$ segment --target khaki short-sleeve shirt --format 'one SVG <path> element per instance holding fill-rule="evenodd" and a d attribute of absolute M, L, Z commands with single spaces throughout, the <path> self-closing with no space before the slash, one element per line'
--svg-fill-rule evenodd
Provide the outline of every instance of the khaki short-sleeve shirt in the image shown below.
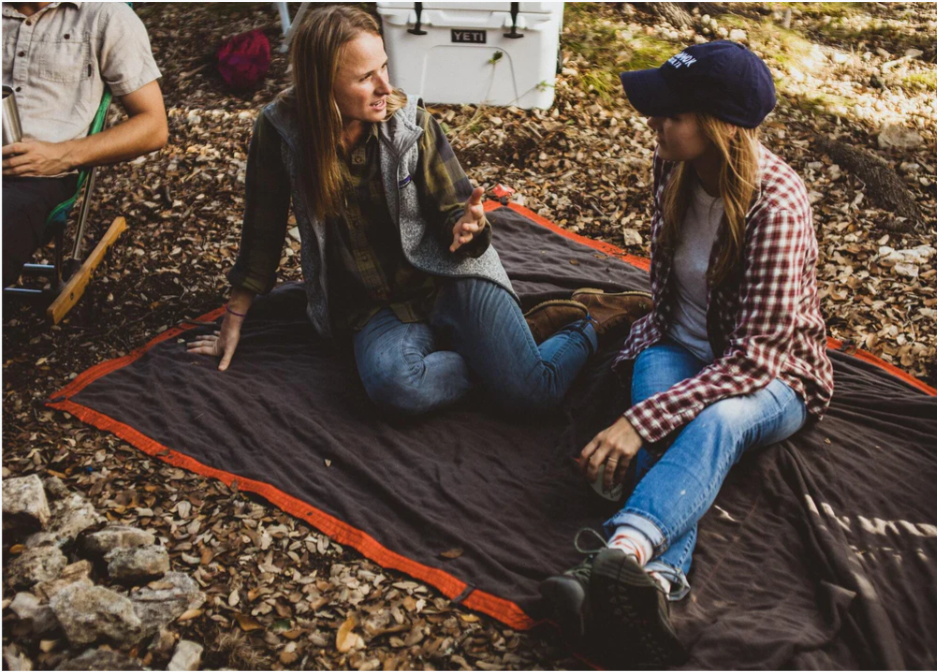
<path fill-rule="evenodd" d="M 146 29 L 131 7 L 122 2 L 106 3 L 54 2 L 28 17 L 16 10 L 12 3 L 3 3 L 2 16 L 3 46 L 2 83 L 14 89 L 24 135 L 47 142 L 60 142 L 83 137 L 87 134 L 107 86 L 117 98 L 129 94 L 162 76 L 152 54 Z"/>

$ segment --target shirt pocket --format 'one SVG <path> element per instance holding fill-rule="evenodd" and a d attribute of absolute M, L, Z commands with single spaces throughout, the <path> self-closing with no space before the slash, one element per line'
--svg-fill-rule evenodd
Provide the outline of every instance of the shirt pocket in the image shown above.
<path fill-rule="evenodd" d="M 73 83 L 85 81 L 90 82 L 93 76 L 93 68 L 90 57 L 90 40 L 88 35 L 72 34 L 65 33 L 42 41 L 38 44 L 39 58 L 39 65 L 38 74 L 40 78 L 48 81 L 66 83 Z"/>
<path fill-rule="evenodd" d="M 18 29 L 10 24 L 7 20 L 3 20 L 3 53 L 2 57 L 3 71 L 3 84 L 12 84 L 12 72 L 16 50 L 16 43 L 18 35 Z"/>

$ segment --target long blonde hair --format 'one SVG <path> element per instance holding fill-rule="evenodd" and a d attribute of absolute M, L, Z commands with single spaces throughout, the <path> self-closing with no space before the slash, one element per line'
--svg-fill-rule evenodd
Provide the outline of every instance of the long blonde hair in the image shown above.
<path fill-rule="evenodd" d="M 759 186 L 758 129 L 742 128 L 703 113 L 696 113 L 698 123 L 702 132 L 715 146 L 722 160 L 718 180 L 719 195 L 723 201 L 728 234 L 715 262 L 708 270 L 709 283 L 719 284 L 740 267 L 745 243 L 746 217 Z M 673 251 L 677 245 L 688 206 L 694 178 L 692 165 L 681 161 L 675 168 L 663 194 L 663 225 L 660 244 Z"/>
<path fill-rule="evenodd" d="M 362 32 L 380 36 L 380 29 L 374 17 L 358 7 L 334 3 L 311 11 L 294 35 L 291 56 L 293 87 L 280 96 L 295 112 L 302 144 L 303 179 L 312 213 L 319 219 L 339 213 L 343 202 L 343 190 L 348 178 L 341 161 L 343 121 L 339 108 L 333 94 L 333 87 L 345 47 Z M 396 89 L 388 98 L 386 119 L 406 104 L 406 96 Z"/>

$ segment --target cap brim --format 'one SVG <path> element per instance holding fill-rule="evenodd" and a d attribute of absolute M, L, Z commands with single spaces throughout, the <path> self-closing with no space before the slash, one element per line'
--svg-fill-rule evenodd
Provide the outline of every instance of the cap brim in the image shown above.
<path fill-rule="evenodd" d="M 620 73 L 620 79 L 625 92 L 630 102 L 641 115 L 648 116 L 669 116 L 688 111 L 689 105 L 686 99 L 675 91 L 666 81 L 659 68 L 631 71 Z"/>

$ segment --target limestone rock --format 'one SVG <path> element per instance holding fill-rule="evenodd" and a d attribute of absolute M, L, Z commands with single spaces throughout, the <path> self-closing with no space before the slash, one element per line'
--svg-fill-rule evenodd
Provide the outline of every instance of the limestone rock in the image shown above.
<path fill-rule="evenodd" d="M 154 534 L 135 527 L 123 525 L 109 525 L 102 529 L 87 535 L 82 540 L 82 550 L 88 554 L 97 557 L 102 557 L 116 548 L 127 548 L 154 545 L 156 540 Z"/>
<path fill-rule="evenodd" d="M 49 476 L 43 480 L 43 483 L 47 496 L 53 500 L 59 500 L 64 499 L 69 496 L 71 492 L 66 484 L 59 478 L 55 476 Z"/>
<path fill-rule="evenodd" d="M 189 575 L 179 572 L 169 572 L 161 579 L 151 583 L 131 596 L 133 608 L 143 624 L 146 636 L 152 635 L 162 627 L 172 622 L 188 610 L 198 608 L 204 601 L 204 597 L 200 592 L 198 584 Z"/>
<path fill-rule="evenodd" d="M 919 268 L 916 264 L 904 263 L 898 262 L 893 267 L 893 272 L 897 275 L 911 279 L 917 278 L 919 274 Z"/>
<path fill-rule="evenodd" d="M 623 244 L 627 247 L 641 246 L 643 242 L 641 235 L 636 229 L 626 228 L 623 231 Z"/>
<path fill-rule="evenodd" d="M 85 651 L 77 657 L 62 662 L 56 669 L 61 670 L 100 671 L 115 670 L 143 670 L 139 663 L 122 652 L 109 649 L 92 648 Z"/>
<path fill-rule="evenodd" d="M 40 636 L 55 630 L 59 624 L 54 614 L 48 605 L 42 604 L 38 597 L 28 592 L 19 592 L 10 604 L 10 608 L 20 620 L 29 624 L 35 636 Z"/>
<path fill-rule="evenodd" d="M 155 657 L 161 659 L 165 659 L 169 657 L 175 644 L 175 636 L 168 628 L 163 627 L 154 635 L 148 650 Z"/>
<path fill-rule="evenodd" d="M 921 265 L 928 262 L 937 252 L 934 248 L 926 244 L 922 244 L 914 248 L 899 250 L 886 246 L 879 246 L 879 264 L 883 266 L 891 266 L 900 263 Z"/>
<path fill-rule="evenodd" d="M 85 559 L 66 566 L 58 577 L 50 581 L 44 581 L 35 586 L 36 593 L 47 601 L 51 600 L 59 591 L 67 586 L 77 582 L 82 582 L 87 585 L 93 585 L 90 579 L 91 567 L 91 563 Z"/>
<path fill-rule="evenodd" d="M 127 548 L 116 548 L 107 553 L 104 558 L 108 563 L 108 574 L 114 580 L 126 583 L 138 583 L 161 577 L 169 570 L 170 565 L 168 552 L 165 547 L 152 545 Z"/>
<path fill-rule="evenodd" d="M 201 663 L 201 658 L 203 650 L 202 646 L 189 640 L 181 640 L 177 646 L 174 654 L 167 668 L 170 671 L 190 671 L 199 670 Z"/>
<path fill-rule="evenodd" d="M 74 645 L 86 645 L 102 639 L 109 640 L 117 644 L 132 644 L 140 640 L 144 635 L 143 623 L 135 612 L 133 604 L 130 599 L 112 590 L 97 586 L 88 586 L 77 583 L 60 590 L 50 602 L 50 606 L 61 624 L 70 642 Z"/>
<path fill-rule="evenodd" d="M 26 547 L 31 548 L 48 545 L 63 546 L 71 542 L 83 531 L 105 521 L 95 510 L 94 506 L 82 496 L 76 493 L 71 493 L 65 498 L 55 502 L 52 507 L 51 518 L 48 529 L 30 536 L 26 541 Z"/>
<path fill-rule="evenodd" d="M 2 528 L 4 532 L 33 532 L 44 528 L 50 517 L 51 513 L 42 483 L 37 475 L 33 474 L 28 476 L 3 480 L 2 488 Z"/>
<path fill-rule="evenodd" d="M 916 148 L 922 145 L 924 141 L 921 135 L 915 130 L 896 124 L 886 124 L 880 131 L 878 137 L 878 143 L 880 148 L 885 149 L 891 149 L 891 148 L 903 150 Z"/>
<path fill-rule="evenodd" d="M 38 597 L 28 592 L 22 591 L 16 594 L 9 607 L 17 617 L 22 620 L 31 619 L 40 606 L 40 601 Z"/>
<path fill-rule="evenodd" d="M 45 546 L 26 550 L 13 560 L 6 568 L 7 583 L 14 587 L 30 587 L 39 582 L 50 581 L 56 579 L 68 564 L 67 557 L 55 546 Z"/>
<path fill-rule="evenodd" d="M 86 560 L 79 560 L 78 562 L 74 562 L 63 569 L 61 574 L 55 579 L 36 584 L 36 594 L 48 602 L 63 588 L 72 584 L 80 582 L 90 586 L 91 584 L 91 563 Z"/>
<path fill-rule="evenodd" d="M 32 662 L 20 648 L 15 644 L 3 647 L 3 659 L 5 664 L 5 668 L 12 672 L 29 671 L 33 670 L 33 666 Z"/>

